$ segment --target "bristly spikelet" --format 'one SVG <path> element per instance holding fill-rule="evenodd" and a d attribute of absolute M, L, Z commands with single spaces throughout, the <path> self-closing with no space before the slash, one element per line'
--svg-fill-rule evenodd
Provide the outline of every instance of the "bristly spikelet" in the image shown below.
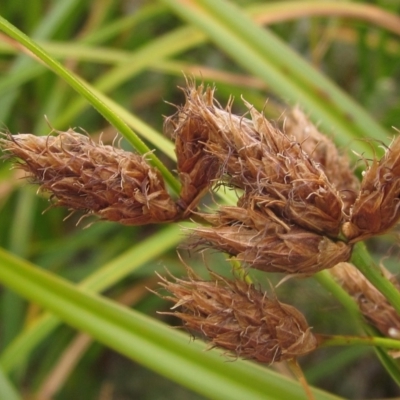
<path fill-rule="evenodd" d="M 329 238 L 297 226 L 288 226 L 274 214 L 267 215 L 254 210 L 238 207 L 220 207 L 218 214 L 201 214 L 213 227 L 196 227 L 194 236 L 200 239 L 194 244 L 215 248 L 235 256 L 235 259 L 244 262 L 251 267 L 267 272 L 281 272 L 295 274 L 312 274 L 324 269 L 331 268 L 339 262 L 349 260 L 351 253 L 351 247 L 340 241 L 335 242 Z"/>
<path fill-rule="evenodd" d="M 350 222 L 345 225 L 343 230 L 345 235 L 354 242 L 364 240 L 369 237 L 384 233 L 394 226 L 398 221 L 400 217 L 400 137 L 397 137 L 387 149 L 385 154 L 380 161 L 374 159 L 369 166 L 363 177 L 359 194 L 352 208 L 351 218 Z"/>
<path fill-rule="evenodd" d="M 203 85 L 196 88 L 192 84 L 186 91 L 186 104 L 181 108 L 177 118 L 175 131 L 177 138 L 189 137 L 185 132 L 195 125 L 199 139 L 199 143 L 195 150 L 199 152 L 198 159 L 205 169 L 214 163 L 214 159 L 219 160 L 220 169 L 217 177 L 222 178 L 228 176 L 229 183 L 239 187 L 256 198 L 258 207 L 267 213 L 271 210 L 281 217 L 306 229 L 334 238 L 339 235 L 341 223 L 344 217 L 341 196 L 335 187 L 327 178 L 322 168 L 305 153 L 298 141 L 293 140 L 270 124 L 262 114 L 258 112 L 249 104 L 245 102 L 252 119 L 232 115 L 229 104 L 225 111 L 213 100 L 213 91 L 209 87 L 204 91 Z M 178 145 L 184 149 L 188 146 L 184 143 Z M 214 176 L 215 167 L 209 168 Z"/>
<path fill-rule="evenodd" d="M 9 156 L 19 159 L 19 166 L 27 172 L 34 182 L 40 184 L 40 189 L 51 193 L 55 205 L 68 207 L 73 210 L 82 210 L 88 213 L 97 215 L 104 219 L 130 225 L 136 225 L 172 221 L 178 216 L 178 211 L 176 206 L 166 190 L 162 176 L 156 169 L 149 166 L 144 157 L 105 145 L 95 143 L 87 136 L 69 130 L 65 132 L 60 132 L 55 136 L 35 136 L 30 134 L 6 135 L 0 139 L 0 145 L 8 152 Z"/>
<path fill-rule="evenodd" d="M 264 169 L 263 173 L 258 177 L 260 184 L 254 191 L 260 208 L 268 207 L 285 217 L 288 221 L 293 222 L 306 229 L 331 237 L 336 237 L 340 230 L 340 226 L 344 217 L 342 200 L 335 186 L 329 181 L 321 167 L 312 160 L 303 150 L 299 142 L 291 140 L 283 133 L 273 128 L 264 116 L 246 103 L 249 108 L 256 131 L 262 133 L 262 140 L 269 144 L 267 151 L 262 157 L 262 166 L 257 168 L 257 175 L 260 175 L 260 170 Z"/>
<path fill-rule="evenodd" d="M 211 272 L 212 281 L 204 281 L 188 267 L 188 279 L 184 280 L 176 278 L 171 282 L 163 278 L 161 284 L 171 295 L 164 297 L 176 304 L 173 309 L 180 307 L 182 311 L 170 313 L 180 318 L 188 329 L 205 335 L 212 345 L 229 351 L 233 356 L 248 359 L 252 359 L 262 363 L 271 363 L 294 358 L 309 353 L 317 348 L 317 340 L 312 333 L 303 315 L 294 307 L 280 302 L 241 280 L 229 280 Z"/>
<path fill-rule="evenodd" d="M 330 270 L 331 274 L 335 277 L 342 286 L 355 300 L 365 318 L 374 326 L 380 330 L 385 336 L 392 337 L 399 339 L 400 335 L 400 317 L 394 308 L 380 292 L 365 278 L 363 274 L 352 265 L 348 263 L 341 263 Z M 382 274 L 396 286 L 397 290 L 400 290 L 400 285 L 396 278 L 385 269 L 381 268 Z"/>

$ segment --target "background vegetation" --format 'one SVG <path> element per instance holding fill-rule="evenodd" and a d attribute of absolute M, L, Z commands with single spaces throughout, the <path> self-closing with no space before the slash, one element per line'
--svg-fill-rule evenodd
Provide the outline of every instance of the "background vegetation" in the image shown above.
<path fill-rule="evenodd" d="M 362 2 L 307 1 L 255 3 L 248 1 L 235 2 L 243 11 L 231 7 L 234 2 L 165 0 L 158 2 L 118 1 L 30 1 L 22 5 L 10 1 L 0 6 L 0 15 L 21 30 L 70 70 L 89 84 L 110 109 L 106 119 L 89 104 L 96 105 L 83 89 L 80 93 L 24 50 L 21 37 L 14 37 L 2 21 L 0 41 L 0 121 L 11 133 L 28 132 L 43 135 L 54 129 L 80 128 L 110 144 L 120 128 L 118 116 L 140 135 L 170 171 L 174 169 L 173 145 L 161 135 L 164 116 L 176 112 L 170 103 L 181 104 L 184 100 L 178 86 L 185 86 L 184 73 L 217 86 L 217 98 L 223 104 L 235 95 L 234 112 L 244 113 L 240 95 L 277 121 L 289 104 L 298 104 L 351 155 L 352 150 L 369 156 L 379 149 L 379 140 L 388 144 L 395 133 L 392 127 L 400 127 L 400 55 L 398 1 L 374 1 L 374 9 Z M 85 219 L 78 224 L 80 216 L 61 209 L 50 209 L 46 195 L 36 196 L 36 188 L 25 184 L 7 162 L 0 163 L 0 280 L 4 285 L 0 293 L 0 398 L 95 399 L 305 398 L 284 364 L 272 367 L 283 376 L 243 361 L 226 362 L 217 351 L 204 352 L 200 341 L 192 342 L 165 324 L 179 325 L 155 313 L 170 306 L 144 288 L 157 288 L 156 271 L 164 273 L 164 266 L 178 274 L 184 271 L 176 255 L 176 247 L 183 238 L 179 226 L 126 227 L 116 224 Z M 317 351 L 300 361 L 309 383 L 340 396 L 359 398 L 399 396 L 399 389 L 370 348 L 353 346 L 348 348 L 333 347 Z M 327 291 L 311 278 L 289 281 L 276 290 L 280 298 L 299 307 L 317 332 L 348 334 L 356 333 L 353 319 Z M 396 271 L 399 258 L 396 234 L 367 243 L 374 258 Z M 210 254 L 206 257 L 211 268 L 229 274 L 230 267 L 220 254 Z M 267 288 L 280 277 L 253 272 L 254 279 Z M 204 274 L 204 267 L 198 255 L 181 252 L 191 265 Z M 121 146 L 129 150 L 134 140 L 126 128 Z M 261 23 L 270 27 L 262 35 L 258 29 Z M 318 398 L 334 398 L 326 393 L 316 392 Z M 361 138 L 375 138 L 371 143 Z"/>

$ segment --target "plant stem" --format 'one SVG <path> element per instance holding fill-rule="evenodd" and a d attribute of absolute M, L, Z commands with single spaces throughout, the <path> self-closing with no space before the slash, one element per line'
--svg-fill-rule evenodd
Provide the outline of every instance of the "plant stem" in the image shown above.
<path fill-rule="evenodd" d="M 332 294 L 343 306 L 350 314 L 352 317 L 349 322 L 356 328 L 356 332 L 360 333 L 364 332 L 365 324 L 363 317 L 357 304 L 352 296 L 351 296 L 337 283 L 328 270 L 323 270 L 314 275 L 314 277 L 318 282 L 322 286 Z"/>
<path fill-rule="evenodd" d="M 325 346 L 340 346 L 363 345 L 374 346 L 392 349 L 400 349 L 400 340 L 393 339 L 373 336 L 373 337 L 350 336 L 340 335 L 316 335 L 320 345 Z"/>
<path fill-rule="evenodd" d="M 397 289 L 383 274 L 379 267 L 374 262 L 367 250 L 365 245 L 362 241 L 354 245 L 351 261 L 356 267 L 385 297 L 388 301 L 400 315 L 400 293 Z"/>

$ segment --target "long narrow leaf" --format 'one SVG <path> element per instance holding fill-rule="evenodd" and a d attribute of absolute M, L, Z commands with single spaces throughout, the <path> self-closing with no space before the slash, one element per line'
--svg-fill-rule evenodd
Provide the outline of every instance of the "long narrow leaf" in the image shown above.
<path fill-rule="evenodd" d="M 31 36 L 35 39 L 47 39 L 51 37 L 55 31 L 71 14 L 79 3 L 79 0 L 66 0 L 66 1 L 55 3 L 49 11 L 43 18 L 35 29 Z M 12 77 L 17 76 L 22 83 L 25 79 L 30 79 L 40 74 L 41 68 L 38 68 L 34 61 L 26 57 L 20 56 L 14 61 L 10 71 L 12 73 Z M 5 93 L 0 100 L 0 120 L 4 120 L 8 114 L 17 97 L 18 91 L 16 90 Z M 0 79 L 0 86 L 6 86 L 9 79 L 9 75 L 4 79 Z"/>
<path fill-rule="evenodd" d="M 305 396 L 299 384 L 259 366 L 243 361 L 227 364 L 217 351 L 204 352 L 204 345 L 199 342 L 189 343 L 187 335 L 173 330 L 167 326 L 139 313 L 114 303 L 94 294 L 85 293 L 67 282 L 33 266 L 0 249 L 0 281 L 11 289 L 50 310 L 70 325 L 89 334 L 95 339 L 126 356 L 208 397 L 218 399 L 261 399 L 303 399 Z M 316 399 L 333 399 L 338 398 L 315 389 Z"/>
<path fill-rule="evenodd" d="M 4 373 L 2 369 L 0 369 L 0 399 L 15 400 L 21 400 L 21 397 L 19 396 L 17 391 L 9 380 Z"/>
<path fill-rule="evenodd" d="M 106 290 L 129 274 L 133 273 L 144 264 L 154 260 L 169 249 L 175 247 L 181 240 L 180 231 L 180 227 L 176 225 L 170 225 L 148 238 L 130 248 L 125 252 L 106 264 L 100 267 L 92 274 L 77 285 L 83 290 L 90 292 L 100 292 Z M 55 315 L 45 314 L 27 327 L 2 353 L 0 357 L 0 363 L 5 371 L 9 372 L 17 367 L 19 363 L 27 359 L 31 351 L 55 329 L 61 322 Z"/>

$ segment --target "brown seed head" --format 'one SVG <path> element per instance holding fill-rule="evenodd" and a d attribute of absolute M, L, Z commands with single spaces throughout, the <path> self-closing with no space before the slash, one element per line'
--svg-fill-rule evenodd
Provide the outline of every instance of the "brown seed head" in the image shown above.
<path fill-rule="evenodd" d="M 381 331 L 384 335 L 399 338 L 400 334 L 400 316 L 381 293 L 367 280 L 361 272 L 352 265 L 348 263 L 341 263 L 330 270 L 332 274 L 339 282 L 346 291 L 356 300 L 363 315 L 370 323 Z M 385 269 L 381 267 L 383 275 L 388 279 L 400 290 L 400 286 L 396 278 Z"/>
<path fill-rule="evenodd" d="M 351 253 L 351 247 L 340 241 L 336 242 L 326 237 L 294 225 L 289 226 L 272 213 L 268 215 L 249 209 L 238 207 L 220 207 L 218 214 L 202 215 L 215 227 L 198 227 L 194 230 L 196 237 L 200 239 L 196 244 L 215 248 L 235 256 L 237 260 L 244 262 L 251 267 L 268 272 L 279 272 L 305 274 L 312 274 L 324 269 L 330 268 L 339 262 L 349 260 Z"/>
<path fill-rule="evenodd" d="M 55 205 L 67 207 L 74 210 L 81 210 L 98 215 L 103 219 L 119 222 L 123 224 L 134 225 L 172 221 L 177 217 L 178 213 L 176 206 L 166 190 L 163 178 L 157 170 L 149 166 L 144 157 L 118 149 L 100 144 L 96 144 L 87 136 L 70 131 L 64 132 L 58 132 L 58 136 L 35 136 L 30 134 L 6 135 L 0 140 L 0 145 L 13 157 L 20 159 L 19 167 L 25 170 L 35 183 L 39 183 L 41 189 L 50 192 L 55 200 Z"/>
<path fill-rule="evenodd" d="M 345 235 L 354 242 L 364 240 L 369 237 L 384 233 L 396 224 L 400 216 L 400 137 L 397 137 L 392 143 L 380 161 L 373 160 L 368 169 L 365 173 L 361 184 L 361 188 L 357 199 L 352 209 L 351 221 L 344 226 L 343 230 Z"/>
<path fill-rule="evenodd" d="M 230 111 L 230 103 L 224 111 L 213 98 L 213 91 L 209 88 L 204 92 L 203 87 L 189 86 L 186 92 L 186 104 L 181 108 L 175 130 L 180 149 L 192 148 L 193 139 L 187 146 L 186 142 L 190 136 L 188 132 L 193 131 L 198 139 L 194 152 L 199 170 L 208 169 L 211 175 L 221 178 L 229 176 L 229 183 L 240 187 L 247 193 L 259 197 L 258 206 L 271 210 L 278 215 L 307 229 L 335 238 L 339 233 L 343 215 L 342 209 L 343 205 L 340 195 L 334 185 L 330 183 L 321 167 L 312 160 L 303 150 L 299 142 L 291 139 L 268 122 L 264 116 L 253 108 L 250 104 L 245 102 L 252 120 L 234 115 Z M 220 164 L 219 173 L 215 167 L 215 159 Z M 205 178 L 200 180 L 200 188 L 206 184 Z M 195 177 L 189 178 L 192 185 L 195 181 Z"/>
<path fill-rule="evenodd" d="M 171 282 L 163 278 L 160 284 L 171 294 L 165 298 L 175 303 L 174 308 L 181 307 L 182 311 L 171 313 L 183 320 L 185 326 L 190 330 L 202 333 L 214 346 L 225 349 L 237 357 L 254 360 L 264 363 L 271 363 L 289 359 L 309 353 L 317 348 L 317 341 L 311 332 L 304 317 L 296 308 L 280 302 L 275 298 L 269 297 L 254 287 L 240 280 L 229 280 L 211 272 L 212 281 L 205 281 L 196 275 L 192 270 L 188 269 L 188 280 L 176 278 Z"/>

